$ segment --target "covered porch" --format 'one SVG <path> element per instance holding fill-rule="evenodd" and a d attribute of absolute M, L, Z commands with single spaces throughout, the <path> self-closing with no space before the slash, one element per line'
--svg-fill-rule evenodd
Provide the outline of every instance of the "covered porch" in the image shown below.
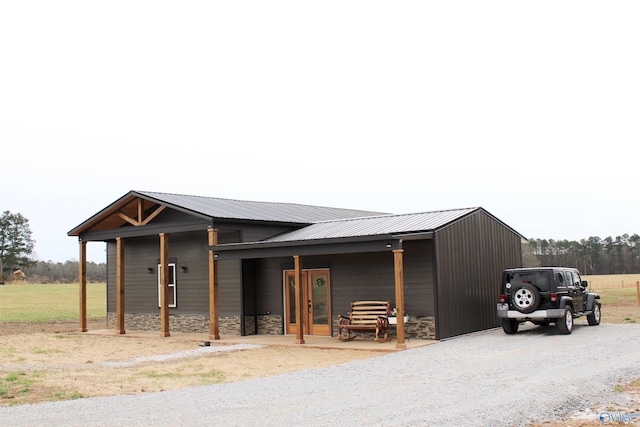
<path fill-rule="evenodd" d="M 395 338 L 388 343 L 380 343 L 364 338 L 350 342 L 341 342 L 335 337 L 304 334 L 300 327 L 296 334 L 270 335 L 226 336 L 226 341 L 237 343 L 236 339 L 244 341 L 268 339 L 270 346 L 282 342 L 288 342 L 292 345 L 304 345 L 325 348 L 360 348 L 381 350 L 381 346 L 402 349 L 414 347 L 405 337 L 405 327 L 403 319 L 404 307 L 404 279 L 402 237 L 385 235 L 380 238 L 357 239 L 336 245 L 334 241 L 295 246 L 288 244 L 280 245 L 244 244 L 218 245 L 218 230 L 209 226 L 207 230 L 208 235 L 209 293 L 209 335 L 198 336 L 198 341 L 217 341 L 224 342 L 219 330 L 218 264 L 219 258 L 232 259 L 242 259 L 259 255 L 267 257 L 276 255 L 281 256 L 285 253 L 294 260 L 295 288 L 300 289 L 302 274 L 302 258 L 318 253 L 329 254 L 385 252 L 391 255 L 387 261 L 393 266 L 395 299 L 399 321 L 395 327 Z M 124 249 L 124 238 L 116 237 L 116 333 L 130 336 L 136 332 L 125 331 L 125 320 L 124 297 L 125 291 L 124 266 L 125 262 Z M 171 334 L 169 326 L 168 285 L 167 275 L 161 272 L 168 271 L 168 259 L 169 233 L 160 233 L 159 257 L 161 268 L 160 336 L 168 338 Z M 79 270 L 80 286 L 79 290 L 80 332 L 87 332 L 86 309 L 86 241 L 80 240 L 80 257 Z M 295 298 L 296 324 L 304 324 L 300 316 L 307 304 L 300 298 Z M 415 340 L 416 344 L 425 340 Z"/>

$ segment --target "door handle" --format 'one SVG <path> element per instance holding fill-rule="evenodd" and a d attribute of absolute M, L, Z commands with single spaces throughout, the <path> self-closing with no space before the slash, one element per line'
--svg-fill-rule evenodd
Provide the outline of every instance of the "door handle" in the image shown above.
<path fill-rule="evenodd" d="M 311 311 L 311 300 L 308 300 L 308 312 L 310 315 Z"/>

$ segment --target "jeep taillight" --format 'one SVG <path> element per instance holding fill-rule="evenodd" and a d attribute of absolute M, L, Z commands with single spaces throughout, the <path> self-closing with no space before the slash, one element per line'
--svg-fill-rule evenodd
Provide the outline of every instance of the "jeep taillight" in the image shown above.
<path fill-rule="evenodd" d="M 507 300 L 505 294 L 500 294 L 499 297 L 499 301 L 500 303 L 504 303 L 508 301 Z"/>
<path fill-rule="evenodd" d="M 550 301 L 553 302 L 557 302 L 558 300 L 558 294 L 556 293 L 551 293 L 550 296 Z"/>

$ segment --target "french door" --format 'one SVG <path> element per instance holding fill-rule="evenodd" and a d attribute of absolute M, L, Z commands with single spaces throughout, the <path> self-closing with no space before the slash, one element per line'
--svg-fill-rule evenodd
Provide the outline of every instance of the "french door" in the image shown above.
<path fill-rule="evenodd" d="M 302 270 L 302 288 L 304 304 L 302 308 L 303 326 L 303 333 L 309 335 L 331 335 L 330 285 L 330 277 L 328 269 Z M 296 311 L 296 300 L 295 271 L 291 270 L 284 271 L 284 278 L 286 313 L 286 333 L 291 334 L 297 333 L 298 329 Z"/>

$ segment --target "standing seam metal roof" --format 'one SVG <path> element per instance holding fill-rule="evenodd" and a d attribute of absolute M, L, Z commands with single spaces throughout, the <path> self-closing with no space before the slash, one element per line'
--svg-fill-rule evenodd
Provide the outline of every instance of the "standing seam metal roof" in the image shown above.
<path fill-rule="evenodd" d="M 466 208 L 459 209 L 409 214 L 386 215 L 318 222 L 300 229 L 267 239 L 262 242 L 282 242 L 356 237 L 421 232 L 432 231 L 451 223 L 481 208 Z"/>
<path fill-rule="evenodd" d="M 382 212 L 368 211 L 297 204 L 238 200 L 196 196 L 140 191 L 136 191 L 138 195 L 214 218 L 294 223 L 308 224 L 322 221 L 386 214 Z"/>

